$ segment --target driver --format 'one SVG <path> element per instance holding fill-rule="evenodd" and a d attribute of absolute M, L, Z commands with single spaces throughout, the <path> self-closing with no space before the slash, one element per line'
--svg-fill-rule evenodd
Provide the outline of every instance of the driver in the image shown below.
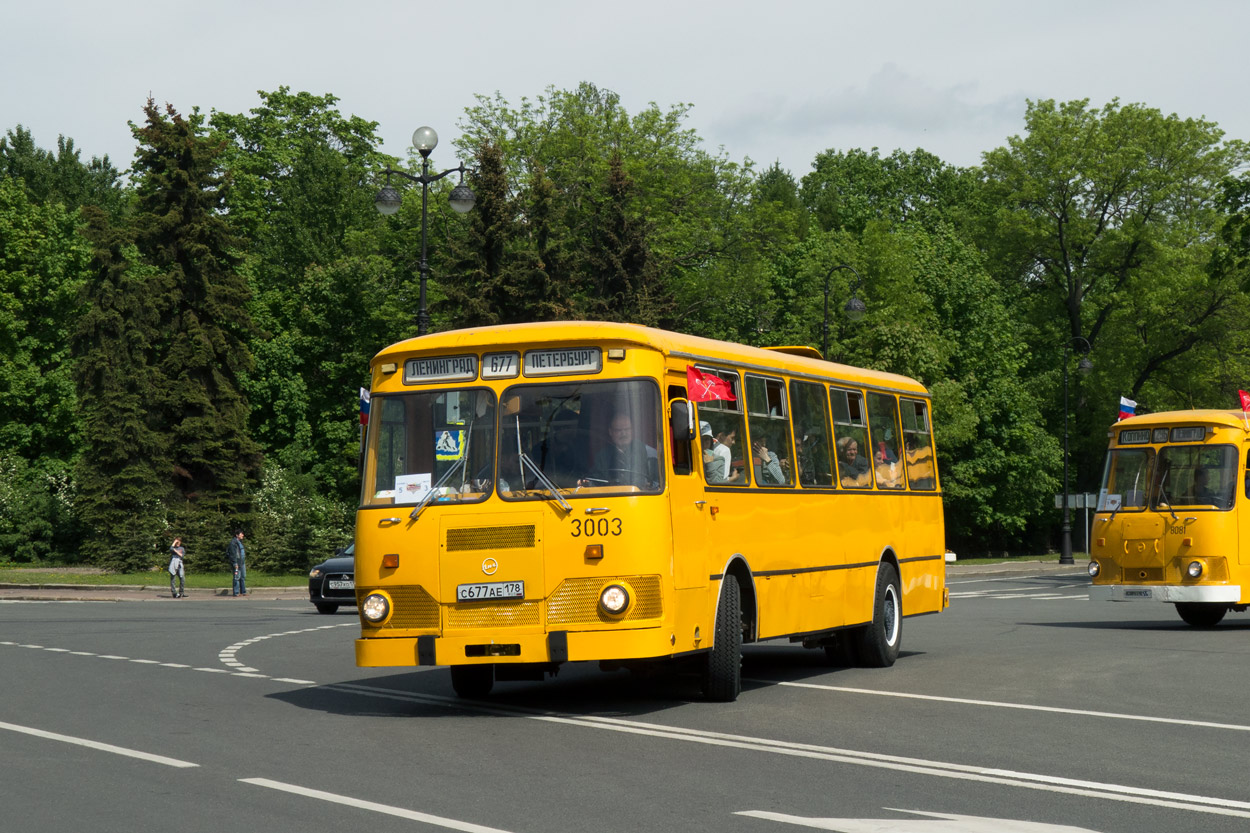
<path fill-rule="evenodd" d="M 625 413 L 618 413 L 612 418 L 608 428 L 609 444 L 600 450 L 595 458 L 589 478 L 580 481 L 579 485 L 587 486 L 606 485 L 629 485 L 641 488 L 652 488 L 658 481 L 658 459 L 654 450 L 635 438 L 631 417 Z"/>

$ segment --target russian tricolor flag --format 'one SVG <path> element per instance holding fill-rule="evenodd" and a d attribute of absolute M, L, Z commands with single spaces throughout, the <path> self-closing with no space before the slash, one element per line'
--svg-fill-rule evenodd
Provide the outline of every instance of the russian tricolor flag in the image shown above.
<path fill-rule="evenodd" d="M 370 403 L 370 392 L 366 389 L 362 387 L 360 390 L 360 424 L 365 427 L 368 423 Z"/>
<path fill-rule="evenodd" d="M 1121 396 L 1120 401 L 1118 421 L 1131 417 L 1135 415 L 1136 402 Z"/>

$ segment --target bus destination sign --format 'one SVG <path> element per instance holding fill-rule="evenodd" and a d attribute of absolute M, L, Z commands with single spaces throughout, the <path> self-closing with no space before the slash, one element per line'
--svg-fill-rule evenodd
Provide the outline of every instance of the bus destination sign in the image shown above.
<path fill-rule="evenodd" d="M 412 384 L 453 381 L 472 381 L 477 379 L 477 357 L 473 355 L 462 356 L 409 359 L 404 364 L 404 384 Z"/>
<path fill-rule="evenodd" d="M 602 369 L 602 351 L 598 348 L 565 348 L 527 351 L 524 356 L 524 376 L 543 376 L 590 373 L 599 373 Z"/>

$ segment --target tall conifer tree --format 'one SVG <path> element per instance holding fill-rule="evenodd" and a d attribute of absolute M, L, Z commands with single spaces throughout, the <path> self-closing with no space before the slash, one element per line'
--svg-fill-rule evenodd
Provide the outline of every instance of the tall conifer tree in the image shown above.
<path fill-rule="evenodd" d="M 170 464 L 168 475 L 179 503 L 174 518 L 186 535 L 220 535 L 247 516 L 260 464 L 260 452 L 247 430 L 248 407 L 240 391 L 239 377 L 253 365 L 246 339 L 256 331 L 245 306 L 250 292 L 238 269 L 240 241 L 232 235 L 222 210 L 227 181 L 218 167 L 223 143 L 203 138 L 203 117 L 195 110 L 186 118 L 167 104 L 164 116 L 150 99 L 145 108 L 146 124 L 131 127 L 140 145 L 134 168 L 136 183 L 135 242 L 147 262 L 160 273 L 152 301 L 159 317 L 155 362 L 158 384 L 154 404 L 168 433 Z"/>
<path fill-rule="evenodd" d="M 90 561 L 102 567 L 119 570 L 145 568 L 162 548 L 169 494 L 167 438 L 160 429 L 158 413 L 152 408 L 158 386 L 152 365 L 154 342 L 158 333 L 158 316 L 150 301 L 153 271 L 141 264 L 126 230 L 113 226 L 99 209 L 85 208 L 85 236 L 93 244 L 92 269 L 84 290 L 86 310 L 78 325 L 73 341 L 75 381 L 81 406 L 82 442 L 79 466 L 77 510 L 87 530 L 81 548 Z"/>

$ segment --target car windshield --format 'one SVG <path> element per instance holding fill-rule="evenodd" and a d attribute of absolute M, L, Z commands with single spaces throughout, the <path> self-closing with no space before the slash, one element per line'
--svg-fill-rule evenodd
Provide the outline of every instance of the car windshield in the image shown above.
<path fill-rule="evenodd" d="M 662 487 L 659 398 L 654 382 L 626 381 L 517 386 L 508 390 L 501 399 L 497 491 L 505 500 L 551 498 L 553 489 L 562 496 L 615 493 L 657 493 Z"/>

